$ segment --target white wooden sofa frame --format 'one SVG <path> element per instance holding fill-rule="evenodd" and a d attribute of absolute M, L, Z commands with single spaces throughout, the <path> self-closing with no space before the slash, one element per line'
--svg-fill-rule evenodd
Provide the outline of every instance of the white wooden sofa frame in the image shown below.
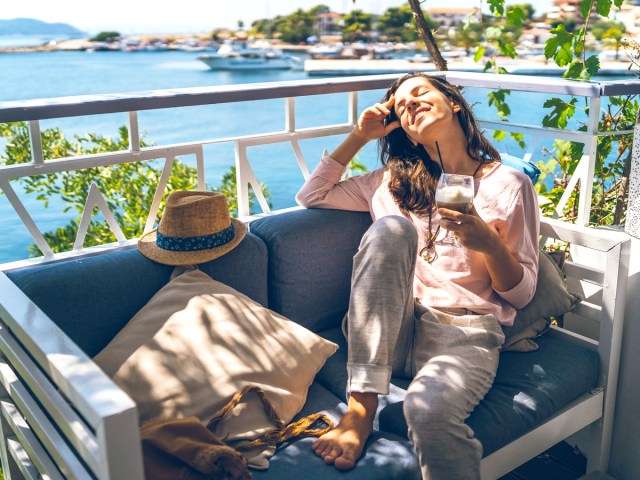
<path fill-rule="evenodd" d="M 4 273 L 0 272 L 0 349 L 3 357 L 0 363 L 1 456 L 5 477 L 10 480 L 45 478 L 84 478 L 140 480 L 144 479 L 135 405 Z M 600 387 L 579 398 L 532 431 L 482 460 L 482 479 L 496 479 L 561 441 L 582 430 L 584 441 L 579 447 L 588 454 L 587 472 L 607 470 L 614 412 L 630 245 L 627 235 L 609 230 L 588 228 L 544 218 L 540 226 L 543 237 L 570 242 L 572 255 L 563 267 L 568 283 L 584 292 L 585 299 L 565 321 L 574 331 L 554 327 L 547 334 L 568 339 L 598 350 L 602 378 Z M 597 341 L 581 334 L 598 324 Z"/>

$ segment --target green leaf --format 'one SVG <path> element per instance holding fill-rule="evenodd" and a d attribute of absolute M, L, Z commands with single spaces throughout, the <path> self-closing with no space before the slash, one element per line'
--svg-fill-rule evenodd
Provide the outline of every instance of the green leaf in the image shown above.
<path fill-rule="evenodd" d="M 563 78 L 577 79 L 581 77 L 584 67 L 582 63 L 578 60 L 574 60 L 569 66 L 563 75 Z"/>
<path fill-rule="evenodd" d="M 582 53 L 584 49 L 584 33 L 586 29 L 582 28 L 572 33 L 572 48 L 574 52 L 576 57 L 579 57 Z"/>
<path fill-rule="evenodd" d="M 568 119 L 574 115 L 575 111 L 575 104 L 578 100 L 576 98 L 572 98 L 570 102 L 568 103 L 561 99 L 554 97 L 544 102 L 543 107 L 546 108 L 552 108 L 554 109 L 543 118 L 543 126 L 554 128 L 565 128 L 568 123 Z"/>
<path fill-rule="evenodd" d="M 474 56 L 474 62 L 476 63 L 480 61 L 480 60 L 484 55 L 485 51 L 485 47 L 481 45 L 477 48 L 477 49 Z"/>
<path fill-rule="evenodd" d="M 505 0 L 488 0 L 488 4 L 491 12 L 492 13 L 497 17 L 502 17 L 504 14 Z"/>
<path fill-rule="evenodd" d="M 517 5 L 507 11 L 507 19 L 510 24 L 517 26 L 521 26 L 526 20 L 526 14 L 524 10 L 521 6 Z"/>
<path fill-rule="evenodd" d="M 517 54 L 514 45 L 510 43 L 506 43 L 502 40 L 498 40 L 498 45 L 501 53 L 505 56 L 507 56 L 511 58 L 515 58 Z"/>
<path fill-rule="evenodd" d="M 593 55 L 589 57 L 588 57 L 585 62 L 585 68 L 588 73 L 590 77 L 596 74 L 600 69 L 600 63 L 599 59 L 597 55 Z"/>
<path fill-rule="evenodd" d="M 594 0 L 582 0 L 580 6 L 580 10 L 584 18 L 588 18 L 589 16 L 593 1 Z"/>
<path fill-rule="evenodd" d="M 485 73 L 491 70 L 495 66 L 495 62 L 492 60 L 488 60 L 485 64 L 483 68 L 483 73 Z"/>
<path fill-rule="evenodd" d="M 573 38 L 572 34 L 566 31 L 565 26 L 561 24 L 549 31 L 553 35 L 546 41 L 544 50 L 545 56 L 548 59 L 553 58 L 557 65 L 562 67 L 569 64 L 573 58 L 571 47 Z"/>
<path fill-rule="evenodd" d="M 515 140 L 522 149 L 525 149 L 526 145 L 525 139 L 525 135 L 521 133 L 511 132 L 510 133 L 510 137 Z"/>
<path fill-rule="evenodd" d="M 583 156 L 584 150 L 584 144 L 575 142 L 572 142 L 569 151 L 572 158 L 573 159 L 577 162 Z"/>
<path fill-rule="evenodd" d="M 489 106 L 494 106 L 497 110 L 497 112 L 500 117 L 506 117 L 511 114 L 510 107 L 506 101 L 506 97 L 511 94 L 509 90 L 499 89 L 501 90 L 492 91 L 487 94 Z"/>
<path fill-rule="evenodd" d="M 610 0 L 597 0 L 596 3 L 596 12 L 603 17 L 608 17 L 610 13 L 612 1 Z"/>

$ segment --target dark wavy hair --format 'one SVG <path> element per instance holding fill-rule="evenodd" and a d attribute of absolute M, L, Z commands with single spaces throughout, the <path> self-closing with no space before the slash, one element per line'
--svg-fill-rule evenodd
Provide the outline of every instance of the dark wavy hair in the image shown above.
<path fill-rule="evenodd" d="M 381 163 L 390 170 L 390 179 L 389 188 L 393 198 L 403 213 L 413 212 L 421 215 L 430 214 L 433 208 L 436 186 L 442 170 L 438 159 L 431 159 L 423 145 L 414 145 L 403 128 L 397 128 L 388 135 L 378 139 Z M 401 77 L 390 86 L 382 100 L 383 103 L 389 100 L 403 82 L 411 78 L 422 77 L 453 102 L 461 107 L 457 114 L 463 131 L 467 140 L 467 153 L 473 159 L 482 163 L 501 159 L 498 152 L 480 130 L 470 107 L 457 87 L 453 85 L 443 78 L 432 76 L 419 72 L 414 72 Z M 384 121 L 388 123 L 399 120 L 393 108 L 391 113 Z"/>

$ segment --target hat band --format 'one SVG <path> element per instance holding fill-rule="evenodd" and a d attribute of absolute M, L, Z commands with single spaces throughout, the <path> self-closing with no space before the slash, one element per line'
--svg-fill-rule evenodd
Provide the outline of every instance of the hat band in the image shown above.
<path fill-rule="evenodd" d="M 216 233 L 208 235 L 185 237 L 172 237 L 164 235 L 156 230 L 156 245 L 162 249 L 172 251 L 179 251 L 184 252 L 205 250 L 215 248 L 226 244 L 234 238 L 234 228 L 233 223 L 228 228 Z"/>

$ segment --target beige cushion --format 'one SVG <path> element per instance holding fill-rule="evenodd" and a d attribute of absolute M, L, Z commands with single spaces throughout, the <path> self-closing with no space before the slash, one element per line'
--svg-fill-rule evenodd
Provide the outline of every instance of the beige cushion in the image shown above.
<path fill-rule="evenodd" d="M 530 303 L 523 308 L 517 311 L 513 326 L 503 328 L 505 335 L 505 341 L 502 348 L 503 351 L 518 351 L 523 352 L 535 350 L 539 347 L 532 339 L 542 334 L 548 329 L 552 317 L 559 317 L 572 310 L 581 299 L 581 297 L 568 291 L 563 273 L 549 253 L 541 250 L 539 257 L 539 267 L 536 292 Z"/>
<path fill-rule="evenodd" d="M 205 422 L 232 398 L 234 393 L 249 384 L 262 388 L 280 419 L 287 424 L 299 412 L 305 403 L 308 389 L 318 371 L 337 346 L 278 314 L 262 306 L 228 286 L 214 280 L 200 270 L 192 270 L 175 277 L 150 300 L 93 360 L 137 403 L 140 422 L 161 418 L 181 418 L 194 416 Z M 225 439 L 252 438 L 274 427 L 263 411 L 263 406 L 256 395 L 237 407 L 217 434 Z"/>

